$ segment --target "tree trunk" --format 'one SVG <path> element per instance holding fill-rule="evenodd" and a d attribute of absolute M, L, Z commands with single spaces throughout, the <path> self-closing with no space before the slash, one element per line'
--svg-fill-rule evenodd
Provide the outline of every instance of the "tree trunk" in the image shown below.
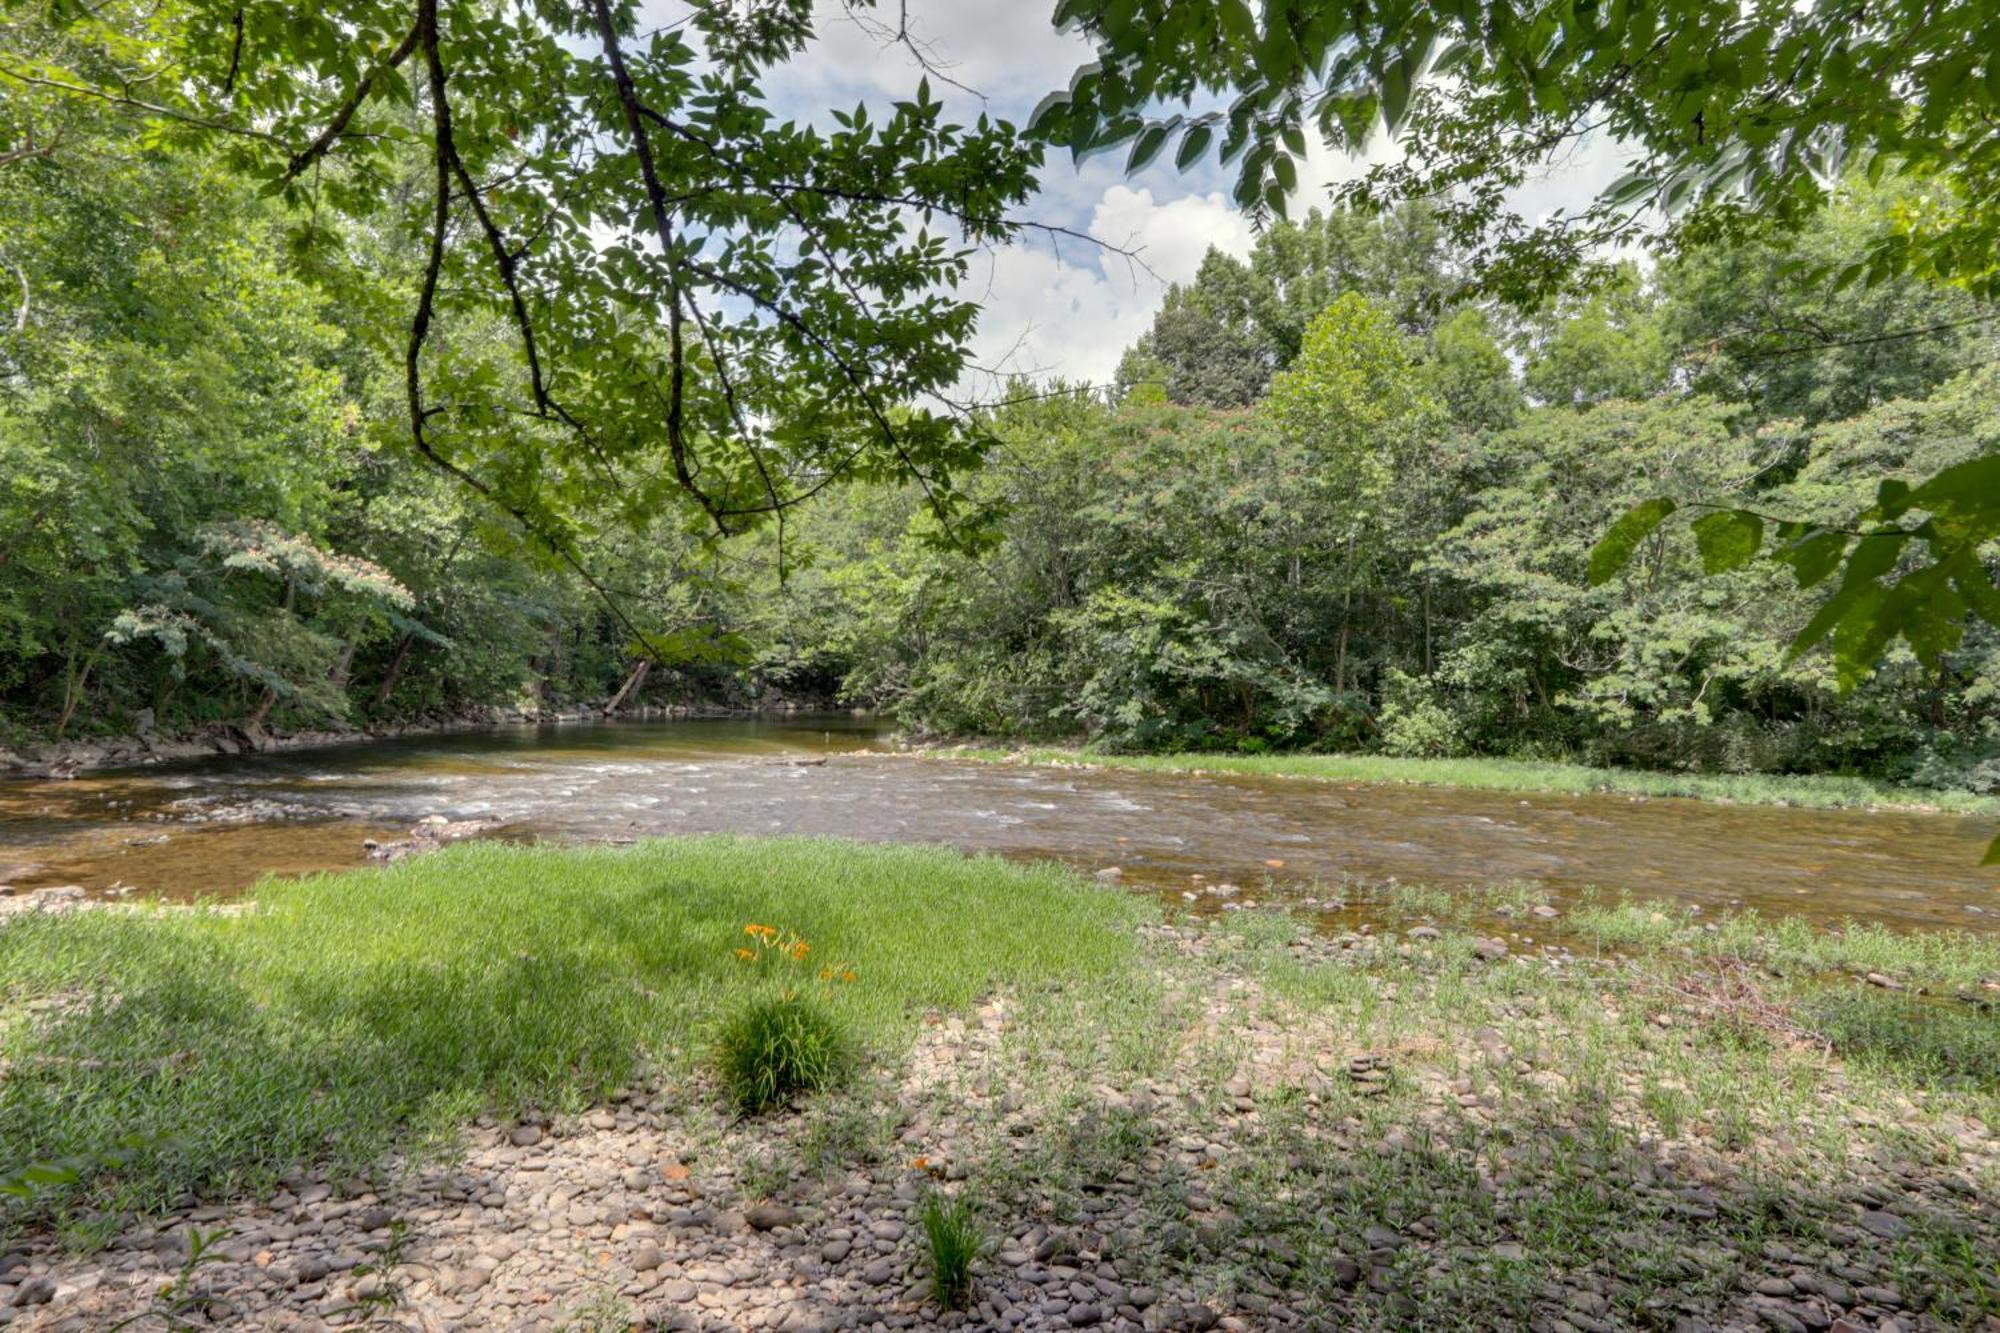
<path fill-rule="evenodd" d="M 246 729 L 261 728 L 266 717 L 278 698 L 278 692 L 274 689 L 267 686 L 258 704 L 247 720 Z"/>
<path fill-rule="evenodd" d="M 344 644 L 339 659 L 331 671 L 329 677 L 329 683 L 337 689 L 344 689 L 356 649 L 355 643 L 351 640 Z"/>
<path fill-rule="evenodd" d="M 1353 601 L 1355 537 L 1351 532 L 1347 540 L 1342 615 L 1338 636 L 1336 652 L 1335 691 L 1337 695 L 1345 692 L 1345 670 Z"/>
<path fill-rule="evenodd" d="M 1432 626 L 1431 609 L 1431 583 L 1427 576 L 1422 591 L 1423 659 L 1423 673 L 1427 677 L 1433 674 Z"/>
<path fill-rule="evenodd" d="M 607 715 L 615 713 L 634 695 L 643 683 L 650 669 L 651 663 L 650 659 L 642 659 L 634 667 L 626 679 L 623 685 L 605 705 L 603 711 Z"/>
<path fill-rule="evenodd" d="M 73 667 L 66 669 L 65 678 L 64 704 L 53 732 L 54 738 L 60 739 L 64 733 L 83 697 L 91 669 L 94 664 L 93 659 L 85 658 L 79 671 Z"/>
<path fill-rule="evenodd" d="M 402 636 L 382 681 L 377 689 L 371 707 L 378 710 L 385 705 L 398 682 L 414 642 L 414 635 L 406 633 Z"/>

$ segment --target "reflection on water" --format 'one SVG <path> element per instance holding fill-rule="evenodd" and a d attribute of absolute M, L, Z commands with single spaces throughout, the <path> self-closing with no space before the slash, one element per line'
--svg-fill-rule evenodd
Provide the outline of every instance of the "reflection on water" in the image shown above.
<path fill-rule="evenodd" d="M 1921 814 L 1812 811 L 1607 796 L 1529 796 L 1438 788 L 985 765 L 889 754 L 873 724 L 842 715 L 783 719 L 563 725 L 397 740 L 99 775 L 67 783 L 0 782 L 0 883 L 64 883 L 183 897 L 237 893 L 263 875 L 362 864 L 362 839 L 395 835 L 426 814 L 498 821 L 497 836 L 600 840 L 679 832 L 787 833 L 937 842 L 1017 856 L 1053 856 L 1089 869 L 1117 863 L 1128 882 L 1180 893 L 1196 875 L 1237 881 L 1259 899 L 1354 879 L 1455 884 L 1533 879 L 1567 892 L 1594 886 L 1704 906 L 2000 930 L 2000 873 L 1977 866 L 1988 830 L 1981 821 Z"/>

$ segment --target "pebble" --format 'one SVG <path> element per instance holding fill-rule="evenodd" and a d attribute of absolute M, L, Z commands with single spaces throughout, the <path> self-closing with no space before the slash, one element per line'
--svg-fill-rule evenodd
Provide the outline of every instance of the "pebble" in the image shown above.
<path fill-rule="evenodd" d="M 798 1209 L 781 1203 L 765 1202 L 753 1206 L 745 1211 L 744 1218 L 750 1227 L 759 1231 L 770 1231 L 776 1228 L 793 1226 L 801 1219 Z"/>
<path fill-rule="evenodd" d="M 1900 1240 L 1912 1230 L 1910 1223 L 1895 1214 L 1879 1210 L 1868 1210 L 1860 1216 L 1859 1225 L 1865 1230 L 1876 1236 L 1889 1240 Z"/>

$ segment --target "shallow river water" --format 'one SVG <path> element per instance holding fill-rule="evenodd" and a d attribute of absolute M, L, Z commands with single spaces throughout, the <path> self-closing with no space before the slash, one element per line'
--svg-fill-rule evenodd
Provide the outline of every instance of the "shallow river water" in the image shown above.
<path fill-rule="evenodd" d="M 561 725 L 392 740 L 97 774 L 69 782 L 0 781 L 0 881 L 185 898 L 239 893 L 262 876 L 364 864 L 363 838 L 399 836 L 427 814 L 498 821 L 492 836 L 600 841 L 679 832 L 785 833 L 933 842 L 1012 856 L 1058 858 L 1089 871 L 1117 864 L 1126 883 L 1177 896 L 1226 880 L 1242 887 L 1239 898 L 1336 897 L 1344 884 L 1388 879 L 1444 885 L 1539 880 L 1565 896 L 1594 888 L 1698 905 L 1919 926 L 2000 930 L 2000 872 L 1979 867 L 1988 821 L 1927 814 L 1805 810 L 1610 796 L 1531 796 L 1443 788 L 997 765 L 895 754 L 872 723 L 841 717 Z"/>

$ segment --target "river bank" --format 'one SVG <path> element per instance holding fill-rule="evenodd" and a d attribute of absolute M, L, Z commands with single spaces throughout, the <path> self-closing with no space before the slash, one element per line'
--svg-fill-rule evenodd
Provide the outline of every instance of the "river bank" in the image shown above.
<path fill-rule="evenodd" d="M 1728 804 L 1750 804 L 1819 809 L 1895 810 L 2000 817 L 2000 796 L 1909 788 L 1866 778 L 1839 775 L 1689 774 L 1495 758 L 1416 758 L 1359 754 L 1286 754 L 1250 755 L 1219 753 L 1118 754 L 1073 747 L 1010 747 L 974 741 L 939 742 L 923 745 L 921 752 L 980 762 L 1156 772 L 1294 778 L 1333 782 L 1404 784 L 1505 792 L 1561 794 L 1616 794 L 1651 797 L 1681 797 Z"/>
<path fill-rule="evenodd" d="M 378 1318 L 442 1328 L 1269 1328 L 1298 1327 L 1988 1329 L 2000 1307 L 2000 1023 L 2000 942 L 1956 933 L 1828 932 L 1619 904 L 1555 911 L 1527 889 L 1479 896 L 1387 888 L 1384 926 L 1325 935 L 1279 911 L 1196 921 L 1067 873 L 924 849 L 696 838 L 584 851 L 466 845 L 380 871 L 264 885 L 252 912 L 140 911 L 19 918 L 0 928 L 0 1142 L 74 1165 L 0 1200 L 0 1325 L 94 1328 L 149 1309 L 235 1326 L 303 1328 Z M 783 988 L 817 993 L 857 1052 L 842 1078 L 760 1115 L 741 1115 L 714 1057 L 733 1014 Z M 938 1306 L 923 1215 L 938 1196 L 964 1202 L 982 1241 L 965 1314 Z"/>
<path fill-rule="evenodd" d="M 0 745 L 0 777 L 69 778 L 100 770 L 151 766 L 219 756 L 283 753 L 389 739 L 470 733 L 519 726 L 778 716 L 821 711 L 809 705 L 750 708 L 716 704 L 631 705 L 608 713 L 601 704 L 536 710 L 483 706 L 466 708 L 441 717 L 427 717 L 363 727 L 278 731 L 235 724 L 214 724 L 189 733 L 138 733 L 115 737 L 33 742 L 10 748 Z"/>

